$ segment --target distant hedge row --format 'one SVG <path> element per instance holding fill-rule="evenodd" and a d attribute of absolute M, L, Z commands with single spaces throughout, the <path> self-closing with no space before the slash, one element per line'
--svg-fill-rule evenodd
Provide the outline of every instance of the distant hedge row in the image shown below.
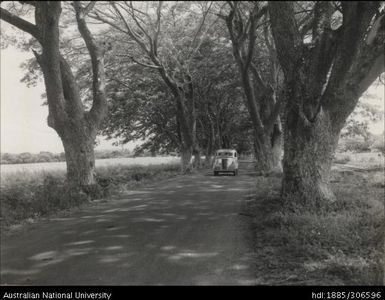
<path fill-rule="evenodd" d="M 56 162 L 65 161 L 65 156 L 64 152 L 57 154 L 46 151 L 42 151 L 41 153 L 35 154 L 28 152 L 18 154 L 8 153 L 1 153 L 1 164 L 18 164 L 33 163 Z M 118 158 L 121 157 L 132 157 L 131 151 L 125 150 L 114 150 L 112 151 L 96 151 L 95 154 L 96 159 Z"/>
<path fill-rule="evenodd" d="M 378 136 L 378 137 L 367 140 L 359 139 L 358 138 L 352 139 L 347 138 L 347 139 L 344 138 L 339 140 L 338 150 L 341 152 L 347 151 L 360 153 L 361 152 L 379 151 L 380 152 L 385 153 L 385 147 L 384 138 Z"/>

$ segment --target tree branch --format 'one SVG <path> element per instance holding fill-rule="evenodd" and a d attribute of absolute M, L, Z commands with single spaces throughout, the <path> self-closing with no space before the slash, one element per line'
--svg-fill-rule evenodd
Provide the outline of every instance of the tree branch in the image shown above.
<path fill-rule="evenodd" d="M 130 26 L 124 17 L 119 9 L 113 1 L 111 4 L 115 11 L 123 22 L 127 30 L 128 35 L 138 43 L 138 44 L 143 50 L 146 54 L 149 54 L 150 52 L 146 45 L 145 44 L 142 40 L 137 34 L 133 32 Z"/>
<path fill-rule="evenodd" d="M 76 14 L 76 18 L 78 26 L 78 29 L 86 44 L 89 53 L 91 57 L 92 68 L 93 76 L 93 82 L 92 86 L 93 92 L 93 103 L 90 112 L 91 119 L 96 123 L 97 127 L 106 114 L 107 110 L 107 103 L 105 89 L 106 81 L 104 67 L 104 51 L 95 41 L 86 23 L 85 19 L 85 9 L 81 7 L 80 2 L 74 1 L 73 3 Z M 86 7 L 90 10 L 90 5 Z"/>
<path fill-rule="evenodd" d="M 94 7 L 96 3 L 96 1 L 92 1 L 84 8 L 83 9 L 83 17 L 87 16 L 89 13 Z"/>
<path fill-rule="evenodd" d="M 382 53 L 375 59 L 371 67 L 368 71 L 366 75 L 362 78 L 357 87 L 357 90 L 360 95 L 364 93 L 369 87 L 381 74 L 385 72 L 385 67 L 384 56 L 383 54 L 385 50 L 383 46 L 382 51 Z"/>
<path fill-rule="evenodd" d="M 259 72 L 257 68 L 254 64 L 255 63 L 251 63 L 250 68 L 255 79 L 255 81 L 257 85 L 257 89 L 263 92 L 260 94 L 263 94 L 267 89 L 267 87 L 261 77 Z"/>
<path fill-rule="evenodd" d="M 120 27 L 115 24 L 107 19 L 103 17 L 97 12 L 95 12 L 94 15 L 89 16 L 94 19 L 98 20 L 107 24 L 119 31 L 123 33 L 128 34 L 128 32 L 124 30 Z"/>
<path fill-rule="evenodd" d="M 266 127 L 267 132 L 271 132 L 271 131 L 274 127 L 275 122 L 276 123 L 283 106 L 284 100 L 283 102 L 283 97 L 280 97 L 275 103 L 273 108 L 265 124 L 265 129 Z M 275 95 L 271 96 L 274 97 L 274 96 Z M 274 100 L 273 98 L 272 100 Z"/>
<path fill-rule="evenodd" d="M 384 14 L 382 14 L 374 23 L 369 32 L 366 39 L 366 43 L 367 45 L 371 45 L 377 36 L 377 35 L 380 30 L 381 26 L 384 27 L 385 27 L 385 23 Z"/>
<path fill-rule="evenodd" d="M 162 1 L 159 1 L 157 9 L 157 18 L 155 26 L 156 30 L 155 31 L 153 42 L 153 50 L 156 57 L 158 54 L 158 38 L 160 33 L 161 23 L 161 15 Z"/>
<path fill-rule="evenodd" d="M 352 78 L 358 75 L 364 76 L 363 69 L 367 70 L 378 56 L 377 50 L 383 48 L 384 38 L 384 34 L 380 34 L 380 39 L 374 39 L 370 45 L 367 45 L 365 38 L 369 27 L 375 13 L 371 4 L 364 2 L 356 1 L 348 4 L 342 1 L 343 23 L 336 33 L 338 34 L 336 43 L 337 48 L 334 57 L 333 66 L 323 98 L 334 98 L 331 95 L 339 92 L 346 85 L 348 78 Z M 325 104 L 330 101 L 325 99 Z M 358 85 L 358 82 L 353 83 Z"/>
<path fill-rule="evenodd" d="M 152 37 L 150 35 L 139 22 L 137 17 L 136 17 L 134 8 L 132 4 L 132 1 L 130 1 L 130 5 L 129 6 L 131 10 L 131 12 L 130 14 L 132 18 L 136 24 L 137 26 L 140 30 L 148 39 L 151 49 L 153 46 L 152 42 L 153 44 Z"/>
<path fill-rule="evenodd" d="M 22 4 L 26 4 L 36 7 L 36 2 L 38 1 L 18 1 Z"/>
<path fill-rule="evenodd" d="M 249 40 L 247 53 L 245 63 L 244 62 L 245 69 L 248 69 L 250 66 L 254 52 L 255 44 L 255 38 L 256 40 L 255 31 L 256 31 L 255 24 L 256 21 L 253 15 L 255 14 L 253 12 L 250 17 L 250 26 L 248 34 Z"/>
<path fill-rule="evenodd" d="M 41 36 L 37 26 L 19 17 L 14 15 L 8 11 L 0 7 L 0 19 L 1 19 L 14 26 L 23 31 L 28 33 L 38 40 L 40 43 L 41 41 Z"/>
<path fill-rule="evenodd" d="M 278 57 L 283 70 L 286 76 L 292 71 L 296 64 L 298 57 L 299 46 L 302 46 L 302 41 L 296 25 L 294 11 L 292 2 L 279 2 L 269 1 L 268 6 L 271 24 L 272 28 L 272 32 L 276 47 Z"/>
<path fill-rule="evenodd" d="M 121 57 L 125 57 L 129 58 L 129 59 L 137 64 L 142 66 L 151 68 L 156 69 L 160 69 L 163 67 L 156 65 L 152 65 L 141 62 L 137 60 L 132 56 L 128 55 L 124 55 L 118 54 L 117 56 Z"/>
<path fill-rule="evenodd" d="M 197 31 L 196 31 L 192 40 L 190 44 L 190 47 L 193 48 L 193 46 L 198 36 L 202 29 L 206 19 L 208 12 L 209 12 L 212 5 L 212 2 L 210 2 L 209 8 L 204 12 L 201 23 L 200 24 L 198 27 Z"/>

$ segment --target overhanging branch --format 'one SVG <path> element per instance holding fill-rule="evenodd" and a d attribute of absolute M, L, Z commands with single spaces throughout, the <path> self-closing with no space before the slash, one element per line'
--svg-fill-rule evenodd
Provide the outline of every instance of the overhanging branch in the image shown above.
<path fill-rule="evenodd" d="M 0 19 L 1 19 L 14 26 L 21 30 L 30 34 L 40 42 L 41 40 L 41 36 L 37 26 L 19 17 L 0 7 Z"/>
<path fill-rule="evenodd" d="M 91 117 L 98 126 L 104 117 L 107 110 L 107 103 L 105 91 L 106 80 L 105 76 L 103 55 L 104 57 L 104 50 L 97 44 L 92 35 L 89 29 L 85 20 L 86 11 L 92 9 L 94 6 L 89 4 L 86 8 L 82 8 L 80 2 L 74 1 L 73 4 L 76 14 L 76 18 L 78 26 L 78 29 L 85 42 L 87 48 L 90 55 L 91 59 L 93 78 L 93 82 L 92 86 L 93 90 L 93 103 L 90 112 Z"/>

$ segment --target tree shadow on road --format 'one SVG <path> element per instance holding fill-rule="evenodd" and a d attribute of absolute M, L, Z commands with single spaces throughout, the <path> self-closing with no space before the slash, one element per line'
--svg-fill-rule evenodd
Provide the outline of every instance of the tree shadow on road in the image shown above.
<path fill-rule="evenodd" d="M 102 202 L 70 216 L 48 220 L 19 236 L 11 237 L 3 242 L 1 280 L 2 284 L 37 285 L 63 284 L 67 285 L 120 284 L 251 284 L 254 280 L 252 276 L 250 258 L 252 254 L 245 243 L 243 232 L 242 218 L 239 214 L 244 198 L 253 182 L 249 176 L 241 175 L 234 179 L 228 176 L 204 176 L 204 174 L 193 174 L 189 176 L 183 176 L 166 184 L 128 192 L 119 196 L 108 202 Z"/>

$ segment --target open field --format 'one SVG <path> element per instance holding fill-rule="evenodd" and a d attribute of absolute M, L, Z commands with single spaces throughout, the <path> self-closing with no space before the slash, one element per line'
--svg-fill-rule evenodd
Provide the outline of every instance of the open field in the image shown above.
<path fill-rule="evenodd" d="M 100 159 L 95 161 L 96 167 L 102 167 L 118 165 L 123 165 L 127 166 L 134 165 L 140 165 L 144 166 L 171 163 L 178 163 L 180 158 L 176 157 L 168 156 L 170 157 L 146 157 L 126 158 L 122 158 Z M 21 172 L 48 171 L 63 171 L 67 168 L 65 162 L 52 162 L 48 163 L 42 163 L 20 164 L 13 164 L 1 165 L 0 167 L 2 179 L 6 175 L 10 173 Z"/>
<path fill-rule="evenodd" d="M 380 152 L 364 152 L 360 153 L 348 152 L 343 152 L 339 153 L 336 153 L 335 158 L 335 162 L 340 163 L 346 164 L 362 168 L 384 167 L 385 161 L 384 155 Z"/>

